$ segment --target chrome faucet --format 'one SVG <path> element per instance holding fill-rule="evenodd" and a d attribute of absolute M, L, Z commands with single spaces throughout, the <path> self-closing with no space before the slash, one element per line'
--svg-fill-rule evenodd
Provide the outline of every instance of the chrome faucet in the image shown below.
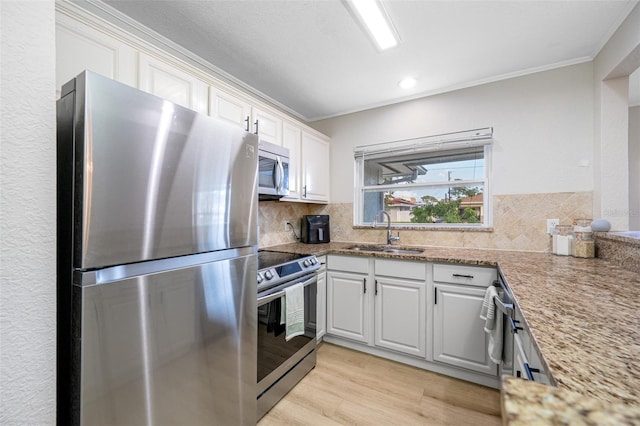
<path fill-rule="evenodd" d="M 384 216 L 386 216 L 387 222 L 387 245 L 391 245 L 393 241 L 398 241 L 400 240 L 399 231 L 397 236 L 392 236 L 391 233 L 391 221 L 389 213 L 384 210 L 382 210 L 377 212 L 374 216 L 373 227 L 375 228 L 377 225 L 377 219 L 380 214 Z"/>

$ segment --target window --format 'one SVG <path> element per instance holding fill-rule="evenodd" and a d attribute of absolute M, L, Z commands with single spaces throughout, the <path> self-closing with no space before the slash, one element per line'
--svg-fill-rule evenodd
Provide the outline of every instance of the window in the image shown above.
<path fill-rule="evenodd" d="M 388 211 L 393 226 L 456 227 L 487 227 L 491 225 L 491 215 L 489 189 L 489 179 L 492 133 L 492 129 L 488 128 L 383 144 L 356 147 L 354 151 L 355 161 L 354 225 L 366 226 L 373 224 L 376 213 L 382 210 Z"/>

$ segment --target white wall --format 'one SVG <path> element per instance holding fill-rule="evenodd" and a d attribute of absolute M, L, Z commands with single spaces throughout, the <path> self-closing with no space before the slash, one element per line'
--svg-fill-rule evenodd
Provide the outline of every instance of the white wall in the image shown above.
<path fill-rule="evenodd" d="M 629 225 L 629 229 L 634 230 L 640 230 L 640 106 L 634 106 L 629 108 L 629 204 L 630 210 Z"/>
<path fill-rule="evenodd" d="M 52 0 L 28 1 L 4 1 L 0 2 L 1 59 L 0 98 L 1 107 L 0 178 L 0 286 L 0 425 L 24 424 L 37 425 L 55 424 L 55 338 L 56 334 L 55 205 L 56 188 L 55 177 L 55 65 L 54 4 Z"/>
<path fill-rule="evenodd" d="M 628 122 L 628 107 L 629 103 L 628 78 L 640 65 L 640 2 L 631 12 L 594 59 L 594 100 L 595 104 L 594 137 L 594 218 L 606 218 L 611 222 L 613 231 L 627 231 L 630 225 L 629 182 L 630 175 L 627 165 L 629 165 Z"/>
<path fill-rule="evenodd" d="M 332 202 L 353 202 L 353 148 L 359 145 L 384 142 L 490 126 L 494 127 L 493 194 L 509 194 L 588 191 L 593 190 L 593 85 L 592 62 L 483 85 L 311 123 L 315 128 L 332 137 L 331 168 L 331 185 Z"/>

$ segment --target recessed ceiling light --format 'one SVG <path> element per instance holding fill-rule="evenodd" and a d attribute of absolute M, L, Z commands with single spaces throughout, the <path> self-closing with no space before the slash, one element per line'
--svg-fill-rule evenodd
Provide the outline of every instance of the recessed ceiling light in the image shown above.
<path fill-rule="evenodd" d="M 374 41 L 379 50 L 385 50 L 396 46 L 399 41 L 399 37 L 393 26 L 389 17 L 380 0 L 343 0 L 346 5 L 350 8 L 356 17 L 366 30 Z"/>
<path fill-rule="evenodd" d="M 402 88 L 405 89 L 409 89 L 415 86 L 417 82 L 415 78 L 411 77 L 407 77 L 403 79 L 397 84 Z"/>

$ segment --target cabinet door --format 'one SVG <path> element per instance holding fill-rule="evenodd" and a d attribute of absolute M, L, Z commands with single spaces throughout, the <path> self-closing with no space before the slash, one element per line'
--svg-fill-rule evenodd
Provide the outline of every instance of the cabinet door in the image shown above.
<path fill-rule="evenodd" d="M 497 365 L 491 362 L 488 355 L 488 336 L 484 329 L 484 322 L 479 318 L 485 291 L 484 288 L 465 287 L 461 286 L 436 284 L 434 305 L 433 354 L 434 360 L 484 373 L 497 375 Z"/>
<path fill-rule="evenodd" d="M 313 201 L 320 201 L 329 202 L 330 147 L 329 143 L 303 131 L 302 138 L 301 169 L 303 178 L 302 187 L 302 199 Z"/>
<path fill-rule="evenodd" d="M 207 114 L 207 99 L 208 95 L 207 85 L 202 81 L 190 74 L 174 66 L 143 53 L 140 53 L 139 66 L 139 87 L 140 89 L 182 106 L 189 108 L 201 113 Z"/>
<path fill-rule="evenodd" d="M 259 139 L 268 142 L 278 145 L 282 145 L 282 120 L 276 116 L 266 111 L 254 107 L 252 110 L 252 131 L 256 132 L 256 121 L 258 127 L 257 132 Z"/>
<path fill-rule="evenodd" d="M 369 342 L 370 318 L 367 292 L 372 291 L 372 283 L 367 282 L 367 275 L 342 272 L 327 271 L 327 333 L 365 343 Z"/>
<path fill-rule="evenodd" d="M 374 316 L 375 320 L 375 345 L 416 356 L 425 357 L 426 321 L 426 308 L 425 285 L 424 281 L 418 281 L 402 280 L 383 277 L 377 277 L 374 284 L 375 304 Z"/>
<path fill-rule="evenodd" d="M 56 88 L 58 96 L 63 85 L 86 69 L 134 87 L 137 86 L 137 55 L 135 49 L 113 37 L 77 21 L 60 12 L 56 12 Z"/>
<path fill-rule="evenodd" d="M 301 191 L 301 176 L 300 172 L 301 150 L 301 136 L 302 132 L 300 128 L 289 123 L 283 123 L 283 146 L 289 149 L 289 196 L 285 197 L 285 199 L 300 199 Z"/>
<path fill-rule="evenodd" d="M 325 270 L 319 272 L 317 278 L 317 299 L 316 308 L 317 306 L 316 315 L 316 328 L 318 342 L 322 337 L 326 332 L 326 304 L 327 298 L 327 275 Z"/>
<path fill-rule="evenodd" d="M 251 108 L 249 103 L 238 97 L 226 92 L 210 86 L 209 107 L 209 115 L 220 119 L 226 122 L 237 126 L 248 131 L 251 126 L 250 120 Z"/>

